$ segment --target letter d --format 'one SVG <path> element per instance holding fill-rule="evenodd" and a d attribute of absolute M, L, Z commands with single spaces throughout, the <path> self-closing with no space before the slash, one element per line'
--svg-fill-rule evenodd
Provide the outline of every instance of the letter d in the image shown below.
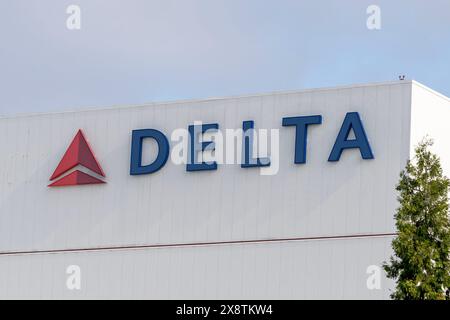
<path fill-rule="evenodd" d="M 137 175 L 150 174 L 155 172 L 159 170 L 164 166 L 167 161 L 169 154 L 169 143 L 165 135 L 161 132 L 157 130 L 153 129 L 144 129 L 140 130 L 133 130 L 132 133 L 131 156 L 130 171 L 130 175 Z M 151 164 L 143 166 L 142 163 L 142 154 L 143 142 L 145 138 L 152 138 L 157 142 L 158 146 L 158 154 L 155 160 Z"/>

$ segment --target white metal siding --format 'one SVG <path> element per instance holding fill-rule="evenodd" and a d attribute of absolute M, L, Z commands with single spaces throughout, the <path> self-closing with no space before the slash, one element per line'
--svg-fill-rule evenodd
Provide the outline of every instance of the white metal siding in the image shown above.
<path fill-rule="evenodd" d="M 413 129 L 411 133 L 411 156 L 414 156 L 414 149 L 419 142 L 426 137 L 433 139 L 434 143 L 432 149 L 440 158 L 444 173 L 450 177 L 450 150 L 449 146 L 450 128 L 449 124 L 450 116 L 450 99 L 414 81 L 412 93 L 413 99 L 411 120 Z"/>
<path fill-rule="evenodd" d="M 387 288 L 392 286 L 392 282 L 382 277 L 381 282 L 382 290 L 368 290 L 366 284 L 369 275 L 365 272 L 368 266 L 380 264 L 390 253 L 389 247 L 391 238 L 328 241 L 290 242 L 263 244 L 230 245 L 157 249 L 91 252 L 0 257 L 0 299 L 24 298 L 31 299 L 238 299 L 387 299 L 389 294 Z M 81 269 L 81 290 L 68 290 L 66 286 L 66 268 L 70 265 L 78 265 Z"/>
<path fill-rule="evenodd" d="M 223 241 L 386 233 L 394 232 L 393 214 L 397 205 L 394 189 L 399 173 L 409 156 L 410 136 L 411 82 L 391 83 L 212 100 L 182 102 L 134 107 L 40 115 L 0 120 L 0 252 Z M 70 297 L 72 293 L 63 291 L 64 265 L 78 262 L 87 267 L 88 281 L 82 294 L 86 297 L 272 297 L 310 298 L 315 297 L 355 298 L 388 297 L 387 286 L 377 293 L 365 288 L 367 264 L 381 264 L 388 256 L 390 237 L 384 238 L 265 244 L 256 244 L 103 252 L 0 256 L 0 298 L 9 296 Z M 172 164 L 169 160 L 164 168 L 155 174 L 133 177 L 129 175 L 130 143 L 132 129 L 155 128 L 169 135 L 173 129 L 184 128 L 198 120 L 204 123 L 217 122 L 220 128 L 241 128 L 243 120 L 255 120 L 255 128 L 280 128 L 280 172 L 273 176 L 261 176 L 258 169 L 242 169 L 238 166 L 220 165 L 217 171 L 201 172 L 186 172 L 185 167 Z M 47 188 L 48 180 L 78 129 L 82 128 L 107 176 L 107 184 L 62 188 Z M 344 151 L 339 163 L 326 162 L 346 112 L 359 111 L 375 156 L 375 160 L 362 160 L 358 150 Z M 294 128 L 282 128 L 281 121 L 284 116 L 323 115 L 323 125 L 310 126 L 308 134 L 307 164 L 294 165 Z M 128 275 L 117 275 L 118 265 L 134 272 L 135 280 L 128 282 Z M 194 285 L 196 281 L 202 282 L 198 288 Z"/>

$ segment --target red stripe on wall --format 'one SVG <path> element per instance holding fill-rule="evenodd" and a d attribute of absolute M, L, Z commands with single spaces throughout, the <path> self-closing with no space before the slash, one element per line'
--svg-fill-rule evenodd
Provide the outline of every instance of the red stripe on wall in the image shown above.
<path fill-rule="evenodd" d="M 170 244 L 160 244 L 138 245 L 122 246 L 100 247 L 82 248 L 60 249 L 41 250 L 23 251 L 8 251 L 0 252 L 0 256 L 22 255 L 39 254 L 75 253 L 78 252 L 105 251 L 139 249 L 165 248 L 180 247 L 214 246 L 221 245 L 253 244 L 281 242 L 315 241 L 318 240 L 340 240 L 360 238 L 368 238 L 383 237 L 396 236 L 398 233 L 374 233 L 372 234 L 364 234 L 342 235 L 327 236 L 305 237 L 281 238 L 262 239 L 244 240 L 221 241 L 209 242 L 176 243 Z"/>

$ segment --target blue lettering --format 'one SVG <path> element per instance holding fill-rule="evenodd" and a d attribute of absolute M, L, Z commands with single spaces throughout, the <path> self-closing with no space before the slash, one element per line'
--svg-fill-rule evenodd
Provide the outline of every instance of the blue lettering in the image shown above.
<path fill-rule="evenodd" d="M 266 157 L 262 158 L 253 158 L 253 151 L 254 129 L 254 121 L 243 121 L 243 160 L 241 164 L 241 168 L 261 167 L 270 166 L 270 158 Z"/>
<path fill-rule="evenodd" d="M 339 132 L 332 150 L 329 157 L 328 161 L 332 162 L 335 161 L 339 161 L 341 155 L 343 150 L 346 149 L 359 148 L 361 155 L 363 159 L 374 159 L 374 157 L 361 121 L 359 114 L 356 112 L 350 112 L 346 114 L 346 115 L 341 128 Z M 353 130 L 356 139 L 347 140 L 351 130 Z"/>
<path fill-rule="evenodd" d="M 287 117 L 282 119 L 282 126 L 296 126 L 295 147 L 295 154 L 294 163 L 299 164 L 306 163 L 307 136 L 307 131 L 308 125 L 318 124 L 322 123 L 322 115 L 316 115 L 312 116 Z"/>
<path fill-rule="evenodd" d="M 144 129 L 140 130 L 133 130 L 132 133 L 131 156 L 130 173 L 132 175 L 137 175 L 150 174 L 155 172 L 159 170 L 164 166 L 167 161 L 169 154 L 169 143 L 165 135 L 161 132 L 157 130 L 153 129 Z M 152 138 L 157 142 L 158 146 L 158 154 L 154 162 L 148 165 L 142 166 L 142 154 L 143 140 L 146 138 Z"/>
<path fill-rule="evenodd" d="M 215 146 L 215 143 L 211 141 L 204 141 L 200 143 L 198 136 L 203 134 L 209 130 L 218 130 L 219 126 L 216 122 L 212 124 L 194 125 L 189 125 L 188 129 L 190 137 L 190 160 L 187 165 L 186 170 L 189 171 L 215 170 L 217 170 L 217 163 L 215 162 L 210 163 L 202 162 L 198 163 L 198 153 L 207 150 L 214 150 Z"/>

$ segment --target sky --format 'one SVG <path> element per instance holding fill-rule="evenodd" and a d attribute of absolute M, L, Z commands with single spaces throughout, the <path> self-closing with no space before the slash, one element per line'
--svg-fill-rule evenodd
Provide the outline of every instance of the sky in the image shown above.
<path fill-rule="evenodd" d="M 403 73 L 407 79 L 414 79 L 450 97 L 450 0 L 444 0 L 263 0 L 0 0 L 0 115 L 7 116 L 26 113 L 61 111 L 184 99 L 217 97 L 396 80 Z M 79 30 L 69 30 L 65 24 L 70 15 L 65 11 L 69 5 L 77 5 L 81 10 Z M 366 11 L 371 4 L 380 7 L 380 30 L 370 30 L 366 23 L 369 16 Z"/>

